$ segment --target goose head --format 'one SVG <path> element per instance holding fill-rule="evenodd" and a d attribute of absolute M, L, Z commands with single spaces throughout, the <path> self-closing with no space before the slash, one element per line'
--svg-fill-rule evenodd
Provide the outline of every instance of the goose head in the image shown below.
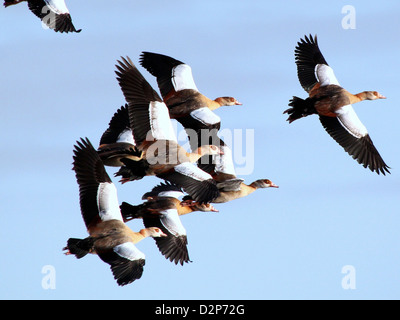
<path fill-rule="evenodd" d="M 200 147 L 199 150 L 198 154 L 202 156 L 205 155 L 222 155 L 225 153 L 220 148 L 214 145 L 206 145 Z"/>
<path fill-rule="evenodd" d="M 279 186 L 275 184 L 271 181 L 268 179 L 262 179 L 255 181 L 250 185 L 253 187 L 258 189 L 259 188 L 267 188 L 271 187 L 275 188 L 279 188 Z"/>
<path fill-rule="evenodd" d="M 222 106 L 227 106 L 242 105 L 242 103 L 241 103 L 234 98 L 232 97 L 220 97 L 214 100 Z"/>
<path fill-rule="evenodd" d="M 380 92 L 374 91 L 365 91 L 364 94 L 365 100 L 374 100 L 381 99 L 385 99 L 387 98 L 379 93 Z"/>
<path fill-rule="evenodd" d="M 160 228 L 154 227 L 149 227 L 151 228 L 142 229 L 140 233 L 145 234 L 146 236 L 155 238 L 160 237 L 167 237 L 167 236 Z"/>

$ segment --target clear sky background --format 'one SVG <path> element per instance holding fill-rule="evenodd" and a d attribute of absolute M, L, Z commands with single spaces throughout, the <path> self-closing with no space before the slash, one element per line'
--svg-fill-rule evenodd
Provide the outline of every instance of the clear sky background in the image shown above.
<path fill-rule="evenodd" d="M 0 299 L 19 299 L 400 299 L 400 218 L 399 201 L 400 177 L 399 74 L 400 38 L 399 1 L 280 1 L 250 0 L 208 1 L 160 0 L 130 1 L 71 0 L 67 2 L 76 27 L 84 30 L 79 34 L 61 34 L 42 29 L 41 22 L 28 9 L 26 3 L 0 10 L 0 128 L 2 141 L 1 172 L 0 254 Z M 80 213 L 78 187 L 72 167 L 72 151 L 75 140 L 86 136 L 96 146 L 112 115 L 125 101 L 114 74 L 116 60 L 127 55 L 136 63 L 142 50 L 166 54 L 191 65 L 198 88 L 210 98 L 229 95 L 237 98 L 244 106 L 218 109 L 223 129 L 253 129 L 255 135 L 254 170 L 243 178 L 248 182 L 267 177 L 279 185 L 279 189 L 260 190 L 248 197 L 217 206 L 221 213 L 196 213 L 181 218 L 187 230 L 191 263 L 182 267 L 173 265 L 159 253 L 153 239 L 147 239 L 136 246 L 146 254 L 146 264 L 142 279 L 122 288 L 116 285 L 108 265 L 93 255 L 80 260 L 63 254 L 62 249 L 69 237 L 86 237 L 87 233 Z M 392 175 L 379 176 L 358 164 L 325 132 L 315 115 L 289 124 L 282 113 L 293 95 L 307 97 L 297 79 L 294 51 L 297 41 L 306 34 L 318 34 L 321 50 L 342 85 L 352 93 L 376 89 L 389 99 L 356 104 L 355 109 L 383 158 L 392 169 Z M 141 196 L 160 181 L 151 177 L 121 186 L 116 178 L 120 202 L 140 203 Z M 342 286 L 342 268 L 349 265 L 354 268 L 356 289 L 346 291 Z M 356 11 L 356 29 L 344 29 L 342 7 L 352 5 Z M 46 289 L 41 282 L 48 275 L 46 265 L 55 271 L 55 288 Z M 139 66 L 147 80 L 158 90 L 155 79 Z M 142 229 L 142 221 L 128 223 L 133 230 Z M 116 169 L 107 168 L 111 177 Z"/>

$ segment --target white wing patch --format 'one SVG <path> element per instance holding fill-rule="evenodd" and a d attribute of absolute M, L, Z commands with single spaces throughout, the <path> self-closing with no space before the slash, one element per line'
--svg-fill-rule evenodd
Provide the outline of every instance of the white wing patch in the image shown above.
<path fill-rule="evenodd" d="M 224 154 L 222 155 L 216 155 L 215 158 L 216 165 L 215 170 L 217 172 L 234 175 L 236 176 L 235 167 L 233 162 L 233 158 L 231 149 L 226 146 L 221 147 L 221 148 Z"/>
<path fill-rule="evenodd" d="M 104 182 L 99 184 L 97 196 L 97 203 L 100 217 L 102 221 L 117 220 L 123 221 L 123 219 L 119 208 L 119 204 L 117 194 L 117 189 L 113 183 Z"/>
<path fill-rule="evenodd" d="M 179 191 L 163 191 L 158 194 L 157 197 L 167 197 L 174 198 L 178 199 L 184 195 L 184 193 Z"/>
<path fill-rule="evenodd" d="M 204 108 L 197 109 L 191 112 L 190 115 L 195 119 L 206 125 L 214 125 L 220 122 L 221 122 L 221 118 L 218 116 L 208 108 L 204 106 Z"/>
<path fill-rule="evenodd" d="M 320 86 L 335 85 L 340 85 L 336 77 L 332 68 L 327 65 L 323 64 L 317 64 L 315 68 L 315 75 L 317 79 L 320 84 Z"/>
<path fill-rule="evenodd" d="M 145 255 L 139 250 L 136 247 L 132 242 L 128 242 L 118 245 L 113 248 L 114 252 L 116 253 L 123 258 L 127 259 L 132 261 L 141 259 L 145 259 Z"/>
<path fill-rule="evenodd" d="M 366 128 L 362 123 L 355 112 L 352 106 L 353 105 L 347 105 L 337 110 L 338 117 L 337 117 L 339 121 L 342 125 L 349 133 L 357 138 L 361 138 L 367 135 L 368 133 L 367 129 Z"/>
<path fill-rule="evenodd" d="M 151 132 L 155 140 L 168 140 L 177 141 L 177 139 L 174 131 L 172 125 L 170 118 L 169 111 L 167 107 L 164 103 L 156 101 L 152 101 L 149 106 L 150 118 L 150 122 Z"/>
<path fill-rule="evenodd" d="M 177 92 L 182 90 L 189 89 L 198 91 L 197 87 L 194 81 L 191 68 L 189 65 L 184 64 L 180 64 L 172 69 L 172 83 L 174 87 L 175 91 L 177 91 Z"/>
<path fill-rule="evenodd" d="M 69 13 L 69 12 L 68 8 L 67 8 L 64 0 L 44 0 L 45 4 L 46 3 L 50 10 L 57 14 L 65 14 Z"/>
<path fill-rule="evenodd" d="M 212 176 L 202 170 L 193 164 L 188 162 L 185 162 L 174 167 L 174 170 L 179 173 L 181 173 L 181 174 L 199 181 L 203 181 L 207 180 L 212 179 Z"/>
<path fill-rule="evenodd" d="M 128 143 L 136 146 L 136 143 L 133 136 L 132 131 L 131 129 L 126 129 L 120 133 L 116 142 L 123 143 Z"/>
<path fill-rule="evenodd" d="M 160 220 L 162 224 L 169 232 L 175 236 L 177 236 L 186 235 L 186 231 L 180 220 L 177 209 L 169 209 L 167 210 L 161 211 L 162 216 Z"/>

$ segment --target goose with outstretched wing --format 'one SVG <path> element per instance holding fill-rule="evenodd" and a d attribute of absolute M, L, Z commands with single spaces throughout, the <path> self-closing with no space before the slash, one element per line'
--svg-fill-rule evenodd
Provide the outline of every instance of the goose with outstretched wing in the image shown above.
<path fill-rule="evenodd" d="M 96 254 L 109 265 L 118 285 L 123 286 L 141 278 L 145 261 L 145 255 L 134 245 L 147 237 L 167 237 L 160 229 L 155 227 L 143 229 L 138 232 L 134 232 L 125 224 L 120 211 L 116 187 L 112 182 L 105 169 L 103 163 L 98 154 L 88 139 L 80 139 L 75 146 L 73 167 L 79 187 L 80 204 L 81 212 L 89 237 L 83 239 L 69 238 L 64 249 L 66 254 L 73 254 L 79 259 L 85 256 L 89 253 Z"/>
<path fill-rule="evenodd" d="M 389 168 L 382 158 L 374 145 L 366 128 L 362 123 L 353 109 L 352 104 L 366 100 L 370 100 L 385 99 L 385 97 L 376 91 L 366 91 L 356 94 L 352 94 L 340 86 L 332 68 L 328 65 L 319 48 L 317 38 L 310 36 L 300 40 L 295 50 L 295 61 L 297 66 L 298 76 L 301 85 L 310 96 L 306 99 L 302 99 L 298 97 L 293 97 L 289 104 L 290 108 L 285 111 L 289 116 L 288 121 L 290 123 L 300 118 L 314 114 L 318 114 L 321 122 L 326 131 L 337 143 L 343 147 L 345 151 L 366 168 L 379 174 L 383 174 L 390 173 Z"/>

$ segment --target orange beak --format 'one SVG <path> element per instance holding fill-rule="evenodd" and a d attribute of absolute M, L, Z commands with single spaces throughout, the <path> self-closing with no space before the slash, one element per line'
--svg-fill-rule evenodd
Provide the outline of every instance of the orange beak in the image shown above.
<path fill-rule="evenodd" d="M 214 207 L 210 205 L 210 211 L 213 212 L 219 212 L 219 210 L 218 210 Z"/>
<path fill-rule="evenodd" d="M 378 94 L 378 99 L 385 99 L 387 98 L 379 93 Z"/>

